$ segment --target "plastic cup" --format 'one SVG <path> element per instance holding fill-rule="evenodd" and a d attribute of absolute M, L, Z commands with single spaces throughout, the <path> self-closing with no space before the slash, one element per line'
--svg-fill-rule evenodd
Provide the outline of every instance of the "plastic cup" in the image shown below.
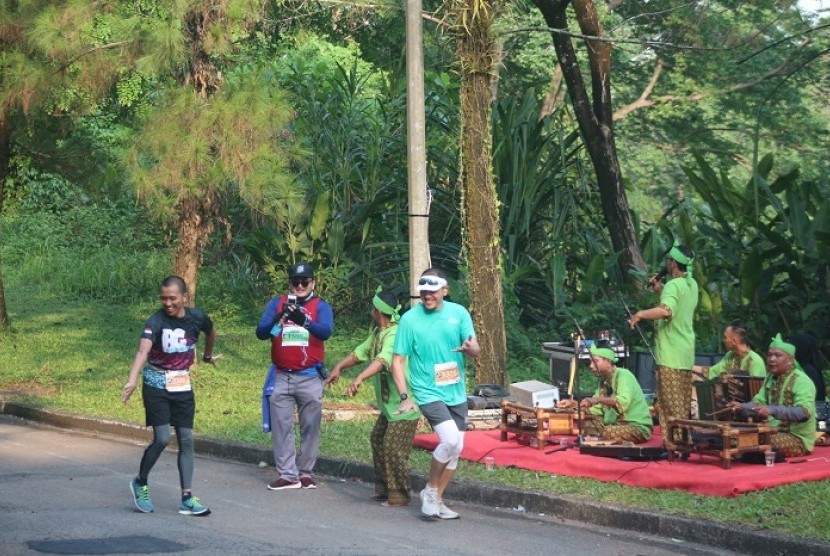
<path fill-rule="evenodd" d="M 767 467 L 773 467 L 775 463 L 775 457 L 776 455 L 774 451 L 767 451 L 764 453 L 765 457 L 765 463 Z"/>
<path fill-rule="evenodd" d="M 490 456 L 486 456 L 483 460 L 487 471 L 491 471 L 494 469 L 495 465 L 495 461 L 494 457 Z"/>

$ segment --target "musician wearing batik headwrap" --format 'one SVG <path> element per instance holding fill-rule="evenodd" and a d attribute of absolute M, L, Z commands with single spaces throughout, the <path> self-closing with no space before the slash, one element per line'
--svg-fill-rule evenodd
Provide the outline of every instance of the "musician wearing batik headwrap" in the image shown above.
<path fill-rule="evenodd" d="M 374 388 L 376 404 L 380 412 L 370 437 L 375 475 L 375 491 L 372 499 L 387 507 L 404 506 L 410 503 L 410 479 L 409 458 L 413 440 L 421 414 L 416 408 L 404 413 L 397 412 L 401 400 L 390 372 L 401 307 L 395 296 L 378 286 L 372 301 L 371 317 L 375 325 L 365 340 L 332 368 L 326 386 L 338 382 L 343 370 L 366 362 L 365 368 L 347 387 L 345 393 L 353 397 L 366 379 L 371 379 Z M 404 368 L 408 394 L 412 396 L 408 368 Z"/>
<path fill-rule="evenodd" d="M 584 399 L 579 403 L 590 412 L 584 423 L 584 433 L 590 436 L 596 436 L 603 440 L 618 440 L 637 443 L 648 442 L 652 432 L 652 419 L 641 388 L 635 377 L 629 370 L 616 366 L 618 359 L 613 350 L 606 348 L 601 348 L 591 345 L 591 369 L 595 376 L 600 379 L 600 384 L 594 396 Z M 574 400 L 563 400 L 557 405 L 562 408 L 575 405 Z"/>
<path fill-rule="evenodd" d="M 659 403 L 661 428 L 664 444 L 680 439 L 669 439 L 667 423 L 672 418 L 689 419 L 691 408 L 692 371 L 695 357 L 695 336 L 693 326 L 693 319 L 698 300 L 698 286 L 692 275 L 693 252 L 687 247 L 675 242 L 666 259 L 666 268 L 669 279 L 664 286 L 655 276 L 651 283 L 652 290 L 660 295 L 659 304 L 651 308 L 638 311 L 633 315 L 630 323 L 633 330 L 642 320 L 657 321 L 656 347 L 655 354 L 657 369 L 657 396 Z"/>
<path fill-rule="evenodd" d="M 816 426 L 815 387 L 810 378 L 799 369 L 795 361 L 795 345 L 784 342 L 779 333 L 772 341 L 768 350 L 766 360 L 768 375 L 761 389 L 751 402 L 742 404 L 735 402 L 728 404 L 736 413 L 769 419 L 770 425 L 777 427 L 779 432 L 772 435 L 770 441 L 773 450 L 786 457 L 802 456 L 811 453 L 814 446 Z"/>

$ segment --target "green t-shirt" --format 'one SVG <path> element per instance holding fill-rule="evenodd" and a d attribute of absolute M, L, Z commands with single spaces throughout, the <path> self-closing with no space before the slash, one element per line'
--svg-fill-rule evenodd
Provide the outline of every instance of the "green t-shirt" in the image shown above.
<path fill-rule="evenodd" d="M 401 400 L 390 371 L 397 326 L 396 324 L 382 330 L 374 327 L 368 337 L 353 351 L 353 355 L 362 363 L 368 362 L 376 359 L 382 362 L 383 366 L 382 370 L 371 377 L 376 396 L 376 402 L 379 409 L 385 418 L 390 421 L 413 420 L 420 418 L 420 412 L 416 409 L 400 414 L 396 414 Z M 409 385 L 408 366 L 404 365 L 408 394 L 413 396 Z"/>
<path fill-rule="evenodd" d="M 657 364 L 671 368 L 691 370 L 694 366 L 695 350 L 695 336 L 693 326 L 694 312 L 698 302 L 698 286 L 694 280 L 683 277 L 679 277 L 669 280 L 665 285 L 661 293 L 660 304 L 671 311 L 671 318 L 661 319 L 657 322 L 657 336 L 655 356 L 657 360 Z"/>
<path fill-rule="evenodd" d="M 616 408 L 599 404 L 590 408 L 591 414 L 603 417 L 603 423 L 607 425 L 611 424 L 630 425 L 635 427 L 647 435 L 651 435 L 653 423 L 648 406 L 641 388 L 635 376 L 628 370 L 624 368 L 617 368 L 611 379 L 611 392 L 606 392 L 602 385 L 596 390 L 595 397 L 612 396 L 617 402 Z"/>
<path fill-rule="evenodd" d="M 427 310 L 419 303 L 404 314 L 400 321 L 394 344 L 394 354 L 407 356 L 410 373 L 411 387 L 419 404 L 426 404 L 437 401 L 441 401 L 450 406 L 467 402 L 464 367 L 464 354 L 455 350 L 469 337 L 476 337 L 471 317 L 467 309 L 456 303 L 444 300 L 439 310 Z"/>
<path fill-rule="evenodd" d="M 753 399 L 754 402 L 763 405 L 775 405 L 804 408 L 809 414 L 809 418 L 803 422 L 781 422 L 770 415 L 769 419 L 770 425 L 778 427 L 779 431 L 792 433 L 802 441 L 806 449 L 811 452 L 815 444 L 816 421 L 816 412 L 815 401 L 816 389 L 812 380 L 802 371 L 795 369 L 781 376 L 769 374 L 765 380 L 762 388 Z"/>
<path fill-rule="evenodd" d="M 731 373 L 737 371 L 747 372 L 750 376 L 762 378 L 766 376 L 766 367 L 763 358 L 758 354 L 751 350 L 743 357 L 739 360 L 736 354 L 730 350 L 724 356 L 719 362 L 709 368 L 709 379 L 713 379 L 727 372 Z"/>

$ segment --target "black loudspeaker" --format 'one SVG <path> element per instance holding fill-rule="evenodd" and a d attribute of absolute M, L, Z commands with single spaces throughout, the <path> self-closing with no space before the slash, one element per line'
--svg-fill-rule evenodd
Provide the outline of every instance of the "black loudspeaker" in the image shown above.
<path fill-rule="evenodd" d="M 641 352 L 631 352 L 629 359 L 632 362 L 628 368 L 635 376 L 644 392 L 647 394 L 656 392 L 657 385 L 656 376 L 656 364 L 652 356 L 649 352 Z M 695 354 L 695 365 L 710 367 L 722 359 L 722 354 L 706 353 Z"/>
<path fill-rule="evenodd" d="M 631 352 L 629 359 L 631 363 L 628 368 L 635 376 L 645 394 L 656 393 L 656 365 L 654 360 L 649 352 Z"/>

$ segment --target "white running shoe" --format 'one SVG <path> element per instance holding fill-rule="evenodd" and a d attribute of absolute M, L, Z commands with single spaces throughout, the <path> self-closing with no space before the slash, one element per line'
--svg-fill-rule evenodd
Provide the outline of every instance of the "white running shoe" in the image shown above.
<path fill-rule="evenodd" d="M 420 496 L 422 503 L 421 511 L 424 516 L 437 517 L 440 515 L 440 505 L 436 488 L 431 488 L 427 486 L 420 492 Z"/>
<path fill-rule="evenodd" d="M 451 520 L 452 519 L 459 519 L 460 515 L 456 512 L 450 509 L 444 504 L 443 500 L 439 500 L 439 512 L 438 517 L 441 519 Z"/>

